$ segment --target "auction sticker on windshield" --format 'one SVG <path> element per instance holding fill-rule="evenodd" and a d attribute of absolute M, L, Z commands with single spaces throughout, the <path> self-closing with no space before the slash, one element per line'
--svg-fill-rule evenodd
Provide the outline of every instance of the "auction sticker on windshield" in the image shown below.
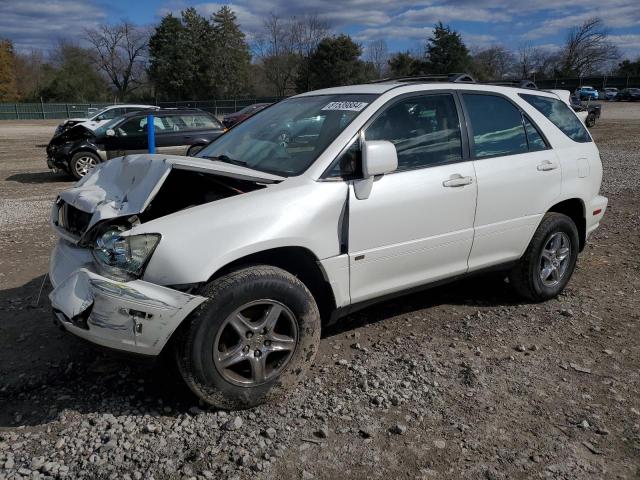
<path fill-rule="evenodd" d="M 331 102 L 321 109 L 324 110 L 328 110 L 351 111 L 361 111 L 369 104 L 365 102 L 349 101 L 337 101 L 335 102 Z"/>

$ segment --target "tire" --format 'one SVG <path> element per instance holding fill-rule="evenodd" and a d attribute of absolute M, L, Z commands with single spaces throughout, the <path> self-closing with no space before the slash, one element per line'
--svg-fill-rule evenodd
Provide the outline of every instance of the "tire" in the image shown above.
<path fill-rule="evenodd" d="M 187 151 L 187 156 L 194 156 L 202 150 L 205 146 L 206 145 L 192 145 Z"/>
<path fill-rule="evenodd" d="M 74 153 L 69 164 L 69 170 L 72 176 L 73 176 L 78 180 L 82 178 L 90 169 L 102 162 L 99 156 L 91 152 L 85 151 Z"/>
<path fill-rule="evenodd" d="M 200 294 L 209 298 L 194 313 L 190 323 L 177 338 L 175 353 L 179 371 L 189 387 L 201 400 L 214 407 L 226 409 L 246 409 L 280 397 L 294 387 L 302 378 L 315 357 L 320 341 L 320 315 L 315 300 L 304 284 L 290 273 L 272 266 L 260 265 L 238 269 L 204 286 Z M 274 327 L 266 333 L 260 325 L 264 320 L 267 325 L 271 317 L 276 318 Z M 232 358 L 236 362 L 225 368 L 224 362 Z M 276 350 L 286 345 L 290 350 Z M 246 331 L 244 337 L 239 334 L 239 330 Z M 269 312 L 281 312 L 273 316 Z"/>
<path fill-rule="evenodd" d="M 585 121 L 585 125 L 590 128 L 594 126 L 596 122 L 596 118 L 595 114 L 591 113 L 589 113 Z"/>
<path fill-rule="evenodd" d="M 519 295 L 534 302 L 540 302 L 556 297 L 566 286 L 574 271 L 579 249 L 579 238 L 576 225 L 569 217 L 561 213 L 549 212 L 544 216 L 523 256 L 515 267 L 509 272 L 509 281 Z M 560 238 L 560 243 L 555 255 L 549 255 L 558 244 Z M 544 281 L 541 277 L 550 272 L 549 276 Z M 557 264 L 555 272 L 550 267 Z M 553 246 L 549 243 L 553 240 L 557 243 Z M 568 253 L 562 249 L 569 247 Z"/>

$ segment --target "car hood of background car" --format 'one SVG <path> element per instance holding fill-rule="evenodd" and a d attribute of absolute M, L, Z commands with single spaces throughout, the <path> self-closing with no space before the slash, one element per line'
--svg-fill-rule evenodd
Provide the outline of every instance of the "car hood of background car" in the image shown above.
<path fill-rule="evenodd" d="M 282 177 L 231 164 L 199 158 L 152 154 L 139 154 L 113 159 L 100 165 L 92 172 L 79 181 L 74 187 L 60 193 L 60 199 L 80 210 L 93 215 L 87 229 L 101 221 L 107 219 L 138 214 L 144 211 L 160 188 L 170 172 L 174 168 L 268 184 L 283 181 Z"/>

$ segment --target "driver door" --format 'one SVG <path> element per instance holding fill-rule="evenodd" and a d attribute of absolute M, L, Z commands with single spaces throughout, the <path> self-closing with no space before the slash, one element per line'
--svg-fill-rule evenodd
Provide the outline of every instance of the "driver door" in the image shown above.
<path fill-rule="evenodd" d="M 473 229 L 477 191 L 474 167 L 468 156 L 461 132 L 458 100 L 450 92 L 404 98 L 387 107 L 364 131 L 365 140 L 388 140 L 395 144 L 398 157 L 398 168 L 396 172 L 376 178 L 368 198 L 360 200 L 355 196 L 353 185 L 350 186 L 349 211 L 349 237 L 350 291 L 352 303 L 362 301 L 465 273 L 473 239 Z"/>

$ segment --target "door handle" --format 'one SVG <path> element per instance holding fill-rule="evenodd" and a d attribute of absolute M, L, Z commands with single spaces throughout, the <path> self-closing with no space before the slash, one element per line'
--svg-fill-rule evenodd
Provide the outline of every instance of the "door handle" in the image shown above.
<path fill-rule="evenodd" d="M 461 187 L 473 183 L 473 177 L 469 176 L 464 177 L 459 174 L 452 174 L 448 180 L 443 181 L 443 187 Z"/>
<path fill-rule="evenodd" d="M 537 170 L 540 171 L 548 171 L 556 169 L 558 166 L 556 163 L 546 160 L 537 166 Z"/>

